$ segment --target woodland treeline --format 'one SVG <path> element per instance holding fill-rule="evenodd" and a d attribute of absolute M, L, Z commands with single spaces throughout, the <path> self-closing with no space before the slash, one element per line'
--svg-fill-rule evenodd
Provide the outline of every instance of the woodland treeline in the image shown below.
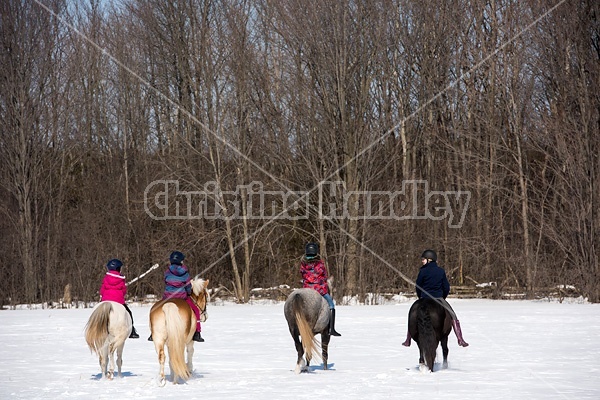
<path fill-rule="evenodd" d="M 128 287 L 130 296 L 163 293 L 162 270 L 172 250 L 185 252 L 191 273 L 209 278 L 213 287 L 224 286 L 243 302 L 249 299 L 252 288 L 300 284 L 298 266 L 306 241 L 318 240 L 336 283 L 335 296 L 412 289 L 424 248 L 435 248 L 453 286 L 496 281 L 499 289 L 516 288 L 533 297 L 539 288 L 570 284 L 593 302 L 600 301 L 599 239 L 600 159 L 600 3 L 595 0 L 450 0 L 441 2 L 398 0 L 123 0 L 119 1 L 7 0 L 0 2 L 0 294 L 0 304 L 58 300 L 69 283 L 73 299 L 95 300 L 107 260 L 117 257 L 125 262 L 123 273 L 131 280 L 157 262 L 162 266 Z M 271 193 L 266 217 L 256 217 L 256 189 Z M 393 212 L 397 218 L 363 218 L 375 206 L 364 201 L 366 192 L 379 194 L 375 216 Z M 218 210 L 219 218 L 195 217 L 203 209 Z M 166 193 L 157 190 L 156 182 L 169 182 Z M 384 193 L 395 193 L 392 203 L 381 201 Z M 465 210 L 462 220 L 455 210 Z"/>

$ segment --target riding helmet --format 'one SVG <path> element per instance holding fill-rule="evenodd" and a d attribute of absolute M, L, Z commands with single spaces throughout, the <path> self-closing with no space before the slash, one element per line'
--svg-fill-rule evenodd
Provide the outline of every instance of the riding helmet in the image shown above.
<path fill-rule="evenodd" d="M 433 261 L 437 261 L 437 256 L 435 251 L 428 249 L 423 252 L 421 256 L 422 259 L 430 259 Z"/>
<path fill-rule="evenodd" d="M 113 271 L 120 271 L 121 268 L 123 264 L 119 259 L 111 259 L 107 264 L 107 269 Z"/>
<path fill-rule="evenodd" d="M 172 265 L 173 264 L 181 265 L 185 257 L 186 256 L 182 253 L 178 251 L 173 251 L 175 252 L 172 252 L 169 258 L 169 259 Z"/>
<path fill-rule="evenodd" d="M 319 253 L 319 246 L 317 243 L 311 242 L 306 245 L 305 250 L 305 256 L 308 258 L 312 258 L 316 257 Z"/>

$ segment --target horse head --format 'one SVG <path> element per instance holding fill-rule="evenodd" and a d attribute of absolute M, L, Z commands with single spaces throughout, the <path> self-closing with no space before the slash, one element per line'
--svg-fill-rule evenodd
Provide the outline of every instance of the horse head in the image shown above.
<path fill-rule="evenodd" d="M 201 278 L 197 275 L 191 282 L 192 286 L 192 292 L 191 297 L 198 307 L 200 311 L 200 318 L 201 322 L 205 322 L 208 318 L 208 314 L 206 310 L 208 302 L 210 301 L 210 295 L 207 288 L 208 288 L 209 280 L 205 280 Z"/>

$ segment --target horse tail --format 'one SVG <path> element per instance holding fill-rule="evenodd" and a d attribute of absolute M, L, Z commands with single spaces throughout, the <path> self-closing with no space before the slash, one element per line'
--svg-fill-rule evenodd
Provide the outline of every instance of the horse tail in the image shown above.
<path fill-rule="evenodd" d="M 315 340 L 315 336 L 312 329 L 307 320 L 304 311 L 304 301 L 300 294 L 296 294 L 292 300 L 292 311 L 295 317 L 297 327 L 299 331 L 304 352 L 310 359 L 314 356 L 318 356 L 318 345 Z"/>
<path fill-rule="evenodd" d="M 167 303 L 162 306 L 162 309 L 165 315 L 165 321 L 167 336 L 167 340 L 166 342 L 168 350 L 170 363 L 174 377 L 174 381 L 179 376 L 186 380 L 190 377 L 191 373 L 188 369 L 184 358 L 184 354 L 186 343 L 187 330 L 185 328 L 186 325 L 179 313 L 177 305 L 172 303 Z"/>
<path fill-rule="evenodd" d="M 109 317 L 112 310 L 112 304 L 109 302 L 102 302 L 92 313 L 85 327 L 85 338 L 90 351 L 92 351 L 99 355 L 102 347 L 106 346 L 106 341 L 108 337 Z"/>
<path fill-rule="evenodd" d="M 417 311 L 417 323 L 419 335 L 419 339 L 418 343 L 423 355 L 424 360 L 428 368 L 433 372 L 434 361 L 436 357 L 437 341 L 430 314 L 430 309 L 429 304 L 425 301 L 423 301 Z"/>

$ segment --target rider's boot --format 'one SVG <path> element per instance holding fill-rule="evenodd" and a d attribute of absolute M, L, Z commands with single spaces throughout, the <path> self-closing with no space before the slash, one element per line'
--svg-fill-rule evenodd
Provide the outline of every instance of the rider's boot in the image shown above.
<path fill-rule="evenodd" d="M 452 325 L 455 333 L 457 337 L 459 346 L 466 347 L 470 345 L 466 342 L 465 342 L 462 336 L 462 333 L 459 321 L 457 320 L 452 320 Z"/>
<path fill-rule="evenodd" d="M 139 334 L 136 331 L 135 327 L 132 326 L 132 330 L 130 335 L 129 338 L 135 338 L 133 339 L 139 338 Z"/>
<path fill-rule="evenodd" d="M 201 333 L 198 331 L 196 331 L 193 336 L 192 340 L 198 342 L 204 342 L 205 340 L 201 337 Z"/>
<path fill-rule="evenodd" d="M 330 312 L 330 317 L 329 334 L 332 336 L 341 336 L 341 334 L 336 331 L 335 328 L 335 309 L 331 309 Z"/>

